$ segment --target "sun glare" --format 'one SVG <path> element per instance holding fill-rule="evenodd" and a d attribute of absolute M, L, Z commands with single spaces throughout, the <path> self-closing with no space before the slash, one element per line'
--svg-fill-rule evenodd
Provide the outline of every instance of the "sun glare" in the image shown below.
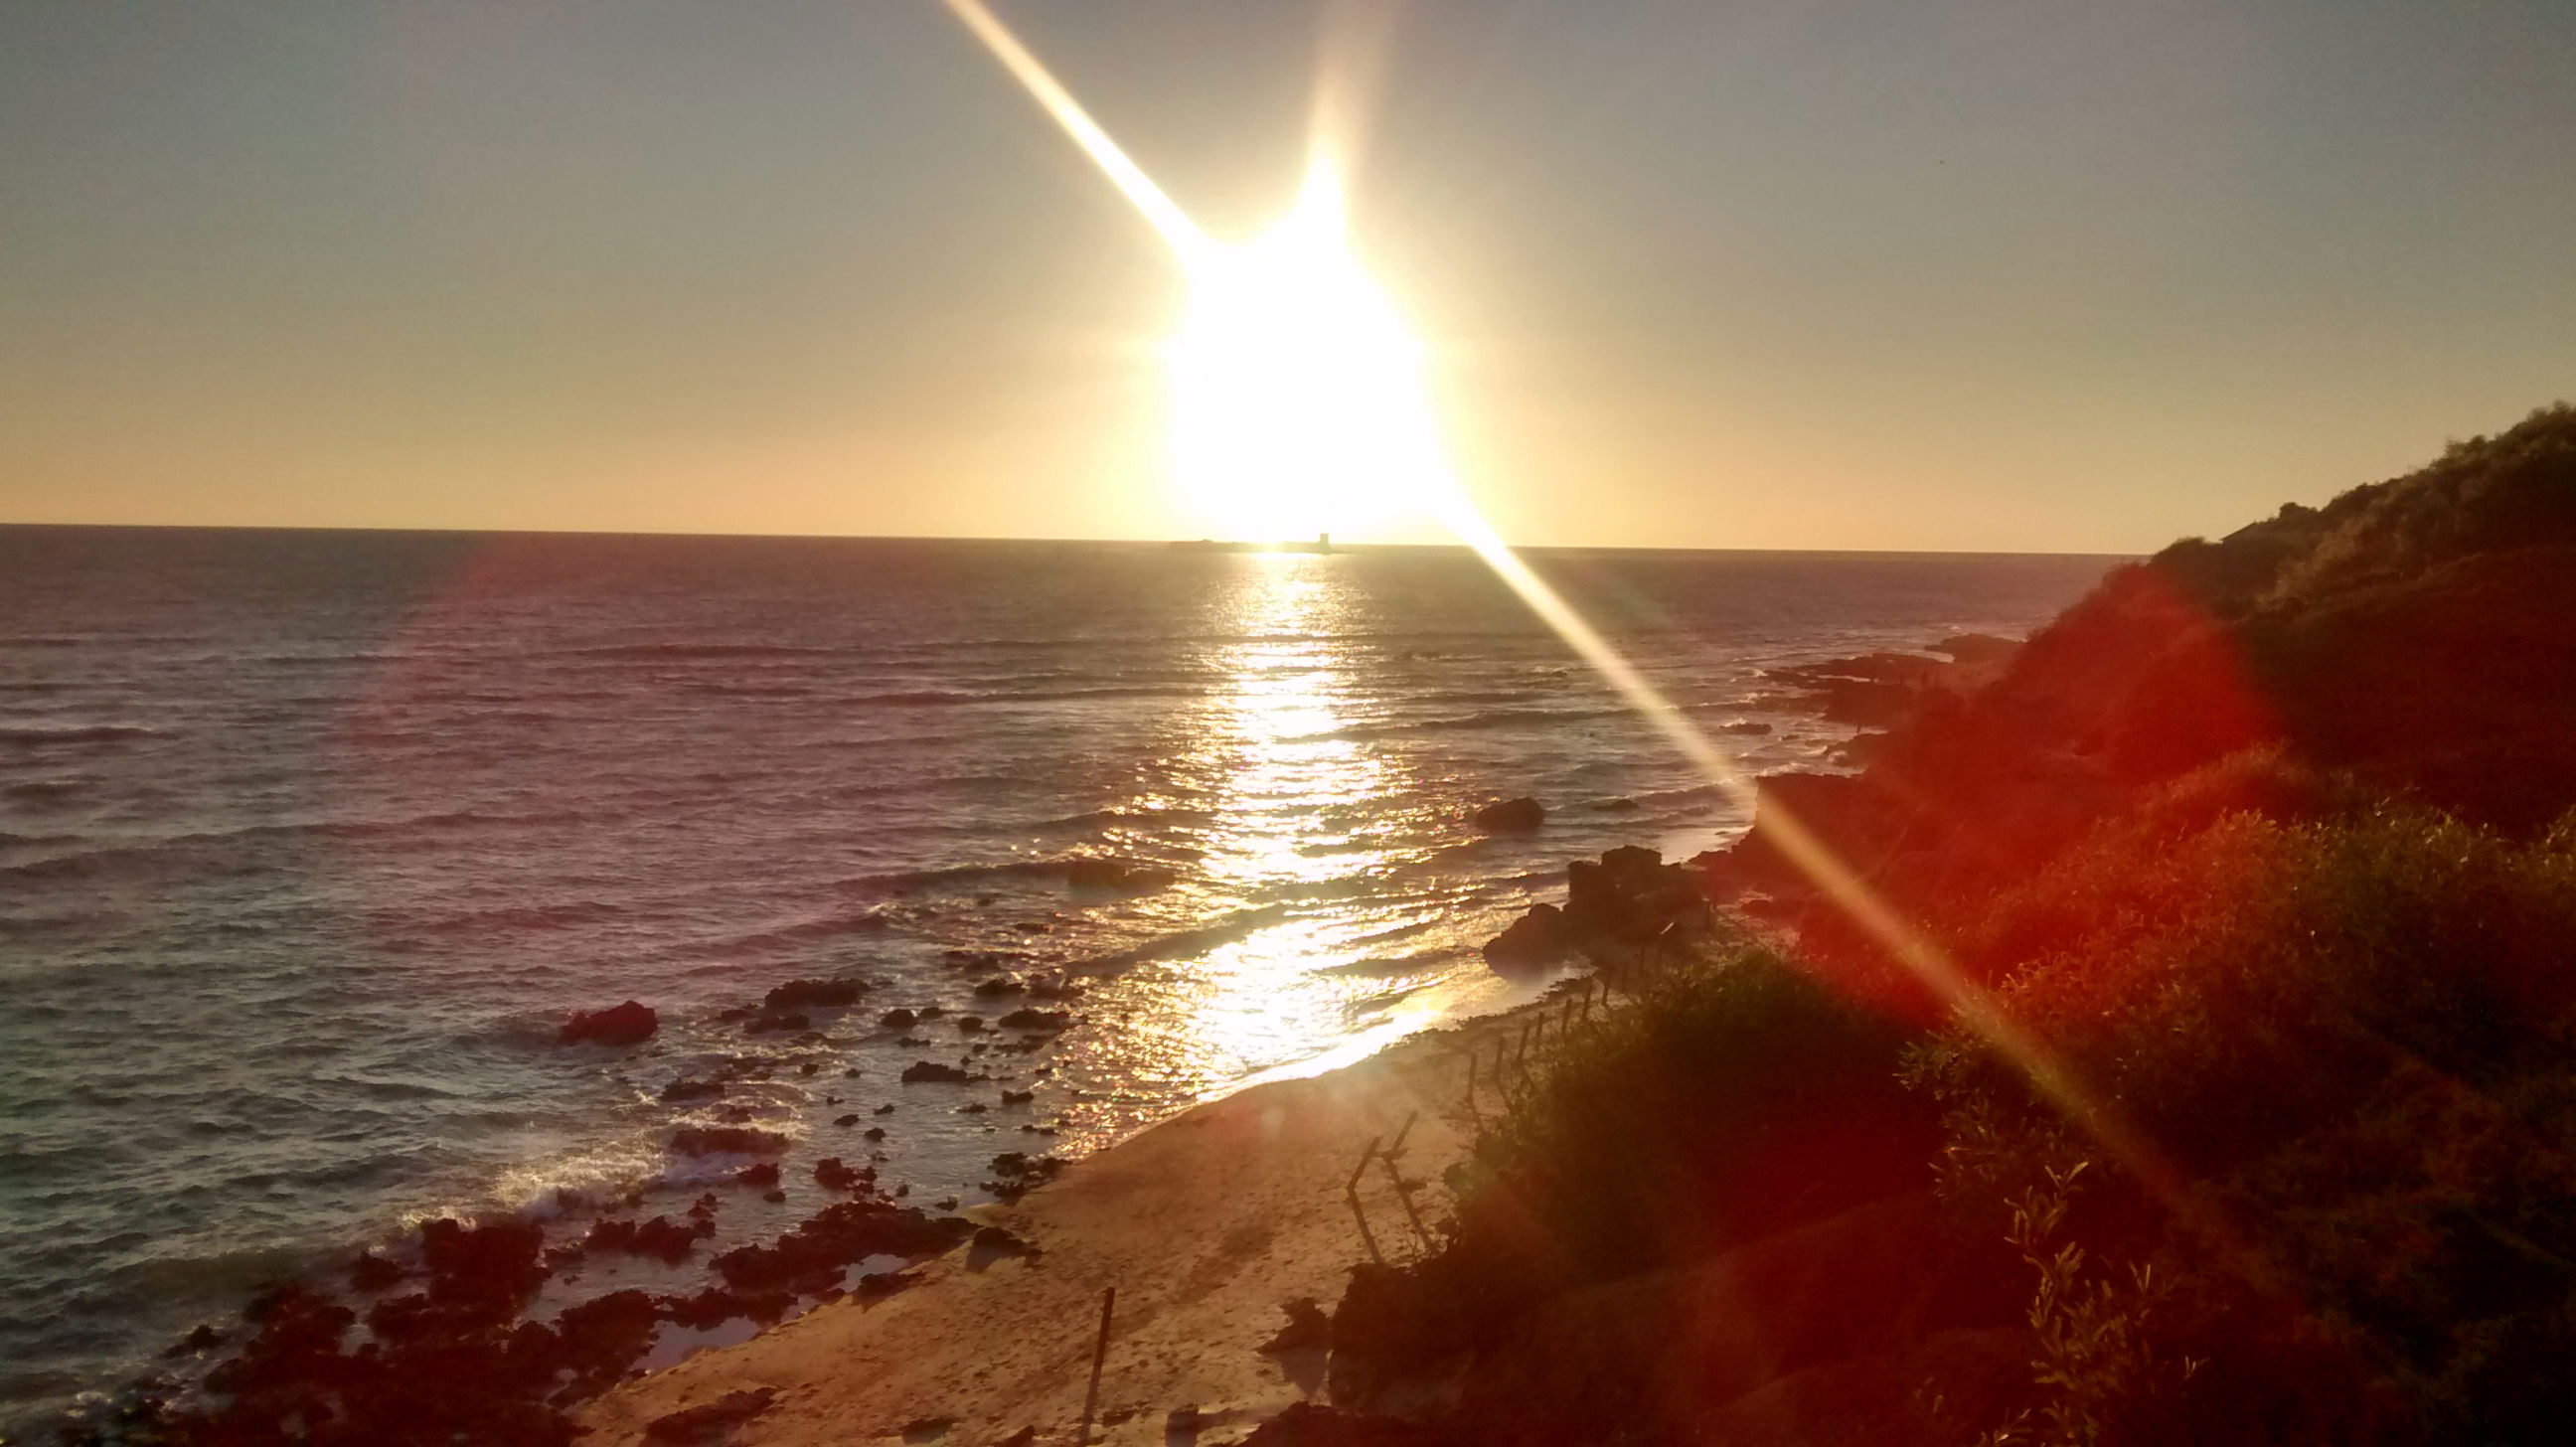
<path fill-rule="evenodd" d="M 1303 539 L 1320 533 L 1375 534 L 1401 527 L 1430 511 L 1445 468 L 1424 371 L 1425 351 L 1347 245 L 1339 171 L 1328 161 L 1317 160 L 1295 208 L 1269 231 L 1243 246 L 1206 245 L 1186 256 L 1190 310 L 1167 348 L 1171 390 L 1173 467 L 1180 511 L 1210 536 L 1249 541 Z"/>

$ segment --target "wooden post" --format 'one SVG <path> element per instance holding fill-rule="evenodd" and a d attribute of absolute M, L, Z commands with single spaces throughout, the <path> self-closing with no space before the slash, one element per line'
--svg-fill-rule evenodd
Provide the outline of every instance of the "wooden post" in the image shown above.
<path fill-rule="evenodd" d="M 1079 1447 L 1089 1447 L 1114 1308 L 1115 1290 L 1114 1285 L 1105 1290 L 1090 1376 L 1084 1404 L 1078 1441 Z"/>
<path fill-rule="evenodd" d="M 1345 1194 L 1366 1248 L 1374 1262 L 1381 1266 L 1385 1265 L 1385 1259 L 1366 1220 L 1364 1207 L 1359 1197 L 1357 1188 L 1367 1166 L 1376 1154 L 1379 1138 L 1374 1137 L 1369 1140 L 1346 1184 Z"/>

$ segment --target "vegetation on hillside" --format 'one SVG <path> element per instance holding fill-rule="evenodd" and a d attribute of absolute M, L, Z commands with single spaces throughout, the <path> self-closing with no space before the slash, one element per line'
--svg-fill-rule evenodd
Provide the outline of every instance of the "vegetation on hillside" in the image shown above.
<path fill-rule="evenodd" d="M 2558 405 L 2411 473 L 2122 570 L 2033 641 L 1998 682 L 1961 701 L 1936 701 L 1851 777 L 1779 790 L 1992 1004 L 1991 1020 L 1958 1016 L 1755 835 L 1712 875 L 1797 926 L 1793 951 L 1731 947 L 1669 975 L 1648 998 L 1571 1042 L 1483 1146 L 1445 1249 L 1413 1268 L 1360 1271 L 1337 1319 L 1336 1389 L 1367 1404 L 1445 1381 L 1436 1428 L 1460 1441 L 2080 1443 L 2553 1441 L 2576 1414 L 2576 409 Z"/>

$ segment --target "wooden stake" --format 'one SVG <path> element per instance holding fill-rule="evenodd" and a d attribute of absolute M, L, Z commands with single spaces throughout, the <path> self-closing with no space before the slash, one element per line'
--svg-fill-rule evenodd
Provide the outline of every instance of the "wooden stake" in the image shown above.
<path fill-rule="evenodd" d="M 1113 1315 L 1116 1290 L 1114 1286 L 1105 1289 L 1089 1382 L 1084 1404 L 1078 1441 L 1079 1447 L 1089 1447 Z"/>

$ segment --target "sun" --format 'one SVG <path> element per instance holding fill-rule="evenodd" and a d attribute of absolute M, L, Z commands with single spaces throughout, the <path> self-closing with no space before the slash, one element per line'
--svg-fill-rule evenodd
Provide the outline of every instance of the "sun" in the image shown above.
<path fill-rule="evenodd" d="M 1167 345 L 1175 508 L 1205 536 L 1256 542 L 1396 532 L 1428 515 L 1446 474 L 1436 414 L 1426 379 L 1427 352 L 1348 246 L 1340 173 L 1329 160 L 1316 160 L 1294 208 L 1266 233 L 1242 245 L 1202 244 L 1183 254 L 1189 298 L 1186 315 Z"/>

